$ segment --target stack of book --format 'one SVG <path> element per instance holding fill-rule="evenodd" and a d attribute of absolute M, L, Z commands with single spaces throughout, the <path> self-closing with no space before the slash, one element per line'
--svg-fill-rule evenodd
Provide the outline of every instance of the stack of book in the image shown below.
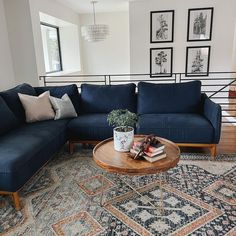
<path fill-rule="evenodd" d="M 142 157 L 146 159 L 146 160 L 150 162 L 154 162 L 162 159 L 166 157 L 166 154 L 164 150 L 165 146 L 165 145 L 160 143 L 156 145 L 150 145 L 143 153 Z M 138 154 L 140 151 L 140 147 L 142 143 L 140 140 L 139 142 L 135 142 L 130 150 L 130 152 L 134 154 Z"/>

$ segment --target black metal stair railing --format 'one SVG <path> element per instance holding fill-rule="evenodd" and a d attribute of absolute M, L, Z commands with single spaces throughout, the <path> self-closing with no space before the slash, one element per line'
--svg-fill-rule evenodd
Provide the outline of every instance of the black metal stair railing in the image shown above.
<path fill-rule="evenodd" d="M 40 76 L 39 78 L 42 82 L 44 86 L 66 85 L 71 84 L 76 84 L 80 91 L 81 84 L 84 83 L 106 85 L 122 84 L 131 82 L 137 84 L 142 81 L 156 83 L 179 83 L 196 80 L 200 80 L 202 83 L 202 92 L 206 93 L 213 101 L 221 105 L 222 109 L 222 123 L 236 124 L 236 95 L 235 97 L 236 89 L 236 72 L 209 72 L 208 76 L 196 76 L 195 74 L 186 76 L 186 73 L 172 73 L 172 75 L 167 77 L 151 77 L 150 74 L 141 73 L 123 74 L 97 75 L 52 75 Z M 229 90 L 235 90 L 234 97 L 229 97 Z"/>

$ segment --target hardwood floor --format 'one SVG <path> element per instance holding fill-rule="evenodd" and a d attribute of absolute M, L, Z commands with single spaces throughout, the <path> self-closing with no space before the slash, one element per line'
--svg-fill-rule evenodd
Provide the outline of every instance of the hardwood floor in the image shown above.
<path fill-rule="evenodd" d="M 223 124 L 222 129 L 221 135 L 221 139 L 219 144 L 217 148 L 218 149 L 218 153 L 236 153 L 236 124 Z"/>
<path fill-rule="evenodd" d="M 236 123 L 228 124 L 224 123 L 222 126 L 221 138 L 220 142 L 218 146 L 218 152 L 221 153 L 236 153 Z M 234 98 L 230 98 L 229 100 L 228 98 L 229 105 L 227 106 L 222 106 L 223 114 L 223 115 L 230 116 L 232 117 L 223 117 L 223 121 L 230 121 L 235 122 L 236 120 L 236 99 Z"/>

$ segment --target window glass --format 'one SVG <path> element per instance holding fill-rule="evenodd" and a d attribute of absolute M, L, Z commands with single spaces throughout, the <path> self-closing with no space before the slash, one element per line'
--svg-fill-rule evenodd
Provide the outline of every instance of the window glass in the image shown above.
<path fill-rule="evenodd" d="M 46 73 L 50 73 L 55 72 L 62 71 L 61 55 L 60 48 L 59 30 L 58 27 L 53 26 L 42 23 L 41 24 L 41 32 L 42 34 L 43 48 L 45 65 Z"/>

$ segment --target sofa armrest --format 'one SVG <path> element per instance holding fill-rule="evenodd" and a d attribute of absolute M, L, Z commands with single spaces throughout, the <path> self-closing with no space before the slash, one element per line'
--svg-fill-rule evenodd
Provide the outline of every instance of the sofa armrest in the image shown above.
<path fill-rule="evenodd" d="M 214 128 L 214 136 L 213 143 L 217 144 L 218 143 L 219 143 L 221 131 L 222 112 L 221 107 L 220 105 L 215 103 L 205 94 L 203 96 L 203 114 L 211 123 Z"/>

